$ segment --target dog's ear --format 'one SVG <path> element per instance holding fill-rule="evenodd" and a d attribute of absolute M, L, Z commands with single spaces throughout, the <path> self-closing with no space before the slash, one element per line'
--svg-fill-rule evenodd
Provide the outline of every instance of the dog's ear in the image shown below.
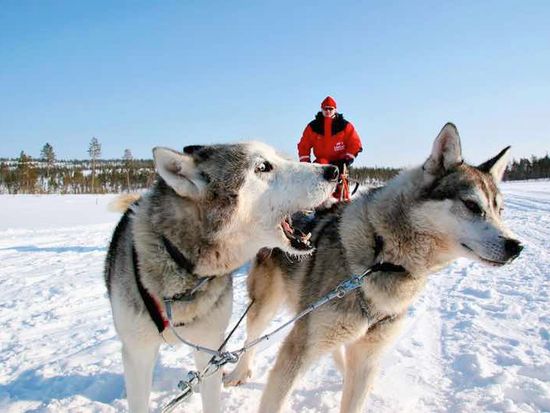
<path fill-rule="evenodd" d="M 493 177 L 493 178 L 497 183 L 501 181 L 505 171 L 508 163 L 509 151 L 512 146 L 507 146 L 498 154 L 494 157 L 480 165 L 477 168 L 483 172 L 490 173 Z"/>
<path fill-rule="evenodd" d="M 447 123 L 442 129 L 436 138 L 433 144 L 432 153 L 423 166 L 424 171 L 432 175 L 439 175 L 452 168 L 459 165 L 463 162 L 460 139 L 458 131 L 455 125 L 451 123 Z"/>
<path fill-rule="evenodd" d="M 181 196 L 195 199 L 200 197 L 204 190 L 207 183 L 203 178 L 197 168 L 192 156 L 181 153 L 167 148 L 159 147 L 154 147 L 153 152 L 154 161 L 158 173 L 166 182 L 171 187 Z"/>
<path fill-rule="evenodd" d="M 183 152 L 186 154 L 191 155 L 198 151 L 202 150 L 205 147 L 202 145 L 188 145 L 183 148 Z"/>
<path fill-rule="evenodd" d="M 192 156 L 195 160 L 198 163 L 209 160 L 214 152 L 214 150 L 210 144 L 210 146 L 200 145 L 191 145 L 183 147 L 183 151 L 184 153 Z"/>

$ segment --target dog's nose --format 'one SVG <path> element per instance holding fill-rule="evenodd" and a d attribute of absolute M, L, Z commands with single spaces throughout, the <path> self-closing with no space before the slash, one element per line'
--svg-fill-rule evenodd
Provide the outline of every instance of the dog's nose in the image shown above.
<path fill-rule="evenodd" d="M 512 260 L 519 256 L 524 247 L 523 246 L 520 242 L 514 239 L 508 238 L 505 241 L 505 250 L 507 254 L 510 258 Z"/>
<path fill-rule="evenodd" d="M 323 166 L 323 175 L 326 180 L 331 182 L 335 182 L 338 180 L 339 172 L 337 167 L 332 165 L 326 165 L 328 166 Z"/>

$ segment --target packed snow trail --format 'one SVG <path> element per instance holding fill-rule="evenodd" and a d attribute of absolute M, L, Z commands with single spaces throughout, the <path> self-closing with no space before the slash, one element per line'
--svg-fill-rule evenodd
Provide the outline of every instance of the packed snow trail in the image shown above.
<path fill-rule="evenodd" d="M 537 412 L 550 411 L 550 181 L 503 184 L 506 205 L 504 219 L 525 245 L 522 255 L 511 266 L 495 269 L 462 258 L 431 277 L 425 290 L 411 308 L 404 330 L 394 346 L 385 355 L 380 373 L 365 408 L 365 412 Z M 0 196 L 2 211 L 0 228 L 0 412 L 127 412 L 120 354 L 120 345 L 114 330 L 102 275 L 106 247 L 119 216 L 108 212 L 106 206 L 113 196 Z M 290 410 L 296 412 L 337 412 L 341 394 L 341 378 L 330 357 L 324 357 L 299 382 L 291 397 Z M 155 372 L 151 408 L 157 410 L 175 394 L 176 384 L 187 369 L 194 369 L 188 349 L 163 346 Z M 278 342 L 267 346 L 257 356 L 255 374 L 247 385 L 223 390 L 224 411 L 255 412 L 270 368 L 274 364 Z M 235 320 L 246 305 L 245 267 L 235 273 Z M 201 412 L 200 396 L 196 395 L 185 404 L 185 412 Z M 244 340 L 245 330 L 241 327 L 229 348 L 238 348 Z M 282 311 L 271 326 L 281 324 L 290 316 Z"/>

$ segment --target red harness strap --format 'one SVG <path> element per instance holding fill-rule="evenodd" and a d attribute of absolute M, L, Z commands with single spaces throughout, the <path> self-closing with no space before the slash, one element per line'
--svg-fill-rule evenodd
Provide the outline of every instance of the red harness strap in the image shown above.
<path fill-rule="evenodd" d="M 136 246 L 132 246 L 132 257 L 134 269 L 134 273 L 138 290 L 143 301 L 147 309 L 152 320 L 160 333 L 162 333 L 168 326 L 168 320 L 164 316 L 162 312 L 161 305 L 147 290 L 143 285 L 140 279 L 137 253 L 135 247 Z"/>
<path fill-rule="evenodd" d="M 197 278 L 198 282 L 193 287 L 188 289 L 169 298 L 164 298 L 164 300 L 169 299 L 171 302 L 180 301 L 188 302 L 194 300 L 197 294 L 205 284 L 212 280 L 216 276 L 200 277 L 193 274 L 194 266 L 166 237 L 162 236 L 162 241 L 168 253 L 180 268 L 183 269 L 193 277 Z M 132 247 L 132 256 L 136 283 L 141 297 L 148 311 L 151 318 L 155 324 L 161 334 L 169 325 L 169 321 L 163 310 L 162 303 L 153 297 L 143 285 L 140 279 L 138 257 L 134 244 Z M 184 325 L 181 322 L 178 326 Z"/>

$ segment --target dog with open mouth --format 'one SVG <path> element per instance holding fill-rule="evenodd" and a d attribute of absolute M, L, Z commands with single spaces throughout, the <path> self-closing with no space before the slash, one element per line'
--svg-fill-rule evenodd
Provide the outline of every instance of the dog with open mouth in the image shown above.
<path fill-rule="evenodd" d="M 114 232 L 106 258 L 105 275 L 116 330 L 122 342 L 122 354 L 128 403 L 131 413 L 148 412 L 153 369 L 160 345 L 164 342 L 177 343 L 175 335 L 167 326 L 167 312 L 164 299 L 172 301 L 172 312 L 178 335 L 198 345 L 214 349 L 220 346 L 231 315 L 232 303 L 232 272 L 253 258 L 261 247 L 275 248 L 291 255 L 308 255 L 313 249 L 308 237 L 293 228 L 289 217 L 297 211 L 314 208 L 330 197 L 337 184 L 338 172 L 336 167 L 301 163 L 287 159 L 265 144 L 255 142 L 228 145 L 188 146 L 181 152 L 165 148 L 154 148 L 153 155 L 158 176 L 151 189 L 139 198 L 126 197 L 119 201 L 119 208 L 126 209 Z M 221 371 L 203 382 L 200 389 L 204 413 L 220 412 Z M 211 355 L 195 351 L 196 368 L 201 371 L 207 364 Z"/>

